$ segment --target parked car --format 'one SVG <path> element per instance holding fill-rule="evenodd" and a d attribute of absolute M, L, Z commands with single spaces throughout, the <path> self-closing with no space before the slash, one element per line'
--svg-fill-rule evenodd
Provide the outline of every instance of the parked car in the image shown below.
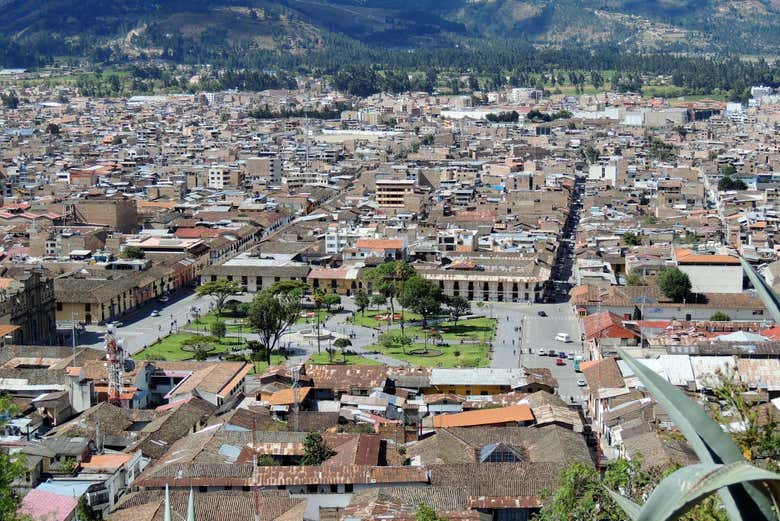
<path fill-rule="evenodd" d="M 164 303 L 169 301 L 169 297 L 165 295 L 163 295 L 159 299 L 158 298 L 159 302 Z"/>
<path fill-rule="evenodd" d="M 557 356 L 557 352 L 553 349 L 549 350 L 548 351 L 548 356 L 552 357 L 556 357 Z"/>
<path fill-rule="evenodd" d="M 581 378 L 582 379 L 578 379 L 577 384 L 579 387 L 583 387 L 587 385 L 586 384 L 585 380 Z"/>
<path fill-rule="evenodd" d="M 558 353 L 558 358 L 565 359 L 567 358 L 567 353 L 562 351 Z"/>
<path fill-rule="evenodd" d="M 559 366 L 564 366 L 565 364 L 565 363 L 562 358 L 557 358 L 556 361 L 556 365 Z"/>
<path fill-rule="evenodd" d="M 569 343 L 571 342 L 571 338 L 569 334 L 560 332 L 556 335 L 555 340 L 558 341 L 565 343 Z"/>
<path fill-rule="evenodd" d="M 154 310 L 151 312 L 151 316 L 154 317 L 158 317 L 160 316 L 160 312 L 158 310 Z"/>
<path fill-rule="evenodd" d="M 113 322 L 109 322 L 111 323 L 107 324 L 109 327 L 118 328 L 123 326 L 124 324 L 120 321 L 115 321 Z"/>
<path fill-rule="evenodd" d="M 543 317 L 547 317 L 547 315 L 545 311 L 541 310 L 539 311 L 538 312 L 538 316 Z"/>

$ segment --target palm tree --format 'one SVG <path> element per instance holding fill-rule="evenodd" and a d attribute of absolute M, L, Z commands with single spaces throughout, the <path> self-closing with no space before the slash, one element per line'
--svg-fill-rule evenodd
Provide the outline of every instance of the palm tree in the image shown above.
<path fill-rule="evenodd" d="M 404 328 L 405 324 L 404 319 L 404 307 L 403 303 L 404 301 L 405 285 L 406 281 L 415 274 L 415 270 L 411 265 L 404 261 L 397 261 L 395 266 L 394 273 L 395 279 L 401 281 L 400 293 L 396 291 L 401 307 L 401 312 L 400 323 L 402 336 L 404 333 Z"/>
<path fill-rule="evenodd" d="M 315 306 L 316 322 L 317 329 L 316 330 L 316 334 L 318 354 L 322 353 L 321 352 L 320 331 L 320 310 L 324 300 L 324 292 L 318 288 L 313 290 L 312 295 L 312 300 Z"/>

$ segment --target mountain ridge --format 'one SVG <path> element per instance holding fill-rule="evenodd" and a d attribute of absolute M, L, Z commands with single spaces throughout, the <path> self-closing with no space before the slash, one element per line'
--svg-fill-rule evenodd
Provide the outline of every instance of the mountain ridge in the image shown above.
<path fill-rule="evenodd" d="M 109 3 L 89 0 L 0 0 L 0 64 L 11 65 L 46 63 L 56 57 L 72 56 L 104 61 L 123 54 L 129 58 L 165 58 L 180 62 L 219 61 L 234 53 L 269 51 L 296 54 L 346 45 L 403 49 L 453 47 L 498 39 L 515 40 L 539 47 L 586 47 L 606 45 L 634 53 L 658 52 L 780 55 L 780 0 L 553 0 L 325 0 L 127 0 Z"/>

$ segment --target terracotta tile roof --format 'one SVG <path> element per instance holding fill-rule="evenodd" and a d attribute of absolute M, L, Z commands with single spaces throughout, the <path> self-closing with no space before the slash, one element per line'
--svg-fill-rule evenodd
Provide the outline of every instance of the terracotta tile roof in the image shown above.
<path fill-rule="evenodd" d="M 479 521 L 485 516 L 478 511 L 467 509 L 465 497 L 452 487 L 402 487 L 388 488 L 374 488 L 354 494 L 350 503 L 344 510 L 341 516 L 340 520 L 355 519 L 394 521 L 413 521 L 417 520 L 416 511 L 419 504 L 425 504 L 431 506 L 440 517 L 452 521 Z"/>
<path fill-rule="evenodd" d="M 91 457 L 89 461 L 81 464 L 82 467 L 88 469 L 115 469 L 119 468 L 132 459 L 133 455 L 131 454 L 106 454 L 102 455 L 95 455 Z"/>
<path fill-rule="evenodd" d="M 662 294 L 657 285 L 639 286 L 611 286 L 607 289 L 603 290 L 595 286 L 586 284 L 572 289 L 572 304 L 578 307 L 589 306 L 595 307 L 600 303 L 602 307 L 633 307 L 644 300 L 646 306 L 665 308 L 671 307 L 678 308 L 681 304 L 673 302 Z M 694 295 L 694 299 L 685 302 L 686 307 L 705 308 L 714 308 L 763 309 L 763 304 L 757 296 L 746 293 L 709 293 Z"/>
<path fill-rule="evenodd" d="M 257 518 L 261 521 L 302 521 L 306 500 L 302 498 L 294 498 L 284 491 L 259 491 L 257 495 L 258 508 L 256 518 L 254 493 L 234 490 L 227 494 L 223 492 L 200 492 L 196 489 L 194 498 L 196 519 L 203 520 L 229 519 L 233 521 L 253 521 Z M 108 517 L 108 521 L 163 521 L 163 506 L 164 490 L 144 490 L 124 497 Z M 189 490 L 171 489 L 170 494 L 172 511 L 175 519 L 184 519 L 186 515 L 189 495 Z"/>
<path fill-rule="evenodd" d="M 591 465 L 590 453 L 583 436 L 568 428 L 557 425 L 549 425 L 542 427 L 531 426 L 509 427 L 485 427 L 480 429 L 468 428 L 449 428 L 437 430 L 435 434 L 408 447 L 407 456 L 418 457 L 423 465 L 464 463 L 478 463 L 478 451 L 488 445 L 501 443 L 515 449 L 531 462 L 551 462 L 570 463 L 576 461 Z"/>
<path fill-rule="evenodd" d="M 295 403 L 295 391 L 291 388 L 289 389 L 284 389 L 276 392 L 271 395 L 268 400 L 269 405 L 291 405 Z M 311 387 L 303 387 L 297 389 L 297 400 L 299 404 L 305 400 L 312 389 Z"/>
<path fill-rule="evenodd" d="M 696 254 L 688 249 L 675 249 L 675 254 L 678 264 L 700 264 L 709 265 L 716 264 L 720 265 L 724 264 L 733 265 L 739 265 L 740 263 L 739 259 L 730 255 L 708 255 Z"/>
<path fill-rule="evenodd" d="M 608 311 L 586 316 L 583 320 L 586 338 L 591 339 L 606 338 L 631 339 L 637 337 L 637 333 L 623 326 L 623 319 L 618 315 Z"/>
<path fill-rule="evenodd" d="M 515 498 L 524 501 L 535 500 L 539 506 L 546 491 L 557 489 L 559 472 L 568 466 L 568 463 L 536 463 L 522 462 L 520 463 L 496 463 L 484 464 L 476 463 L 449 465 L 436 465 L 429 467 L 431 484 L 435 486 L 445 486 L 457 483 L 465 492 L 468 502 L 483 500 L 490 498 Z"/>
<path fill-rule="evenodd" d="M 220 236 L 220 231 L 213 229 L 204 227 L 182 228 L 177 229 L 174 234 L 178 238 L 214 238 Z"/>
<path fill-rule="evenodd" d="M 403 249 L 403 239 L 358 239 L 356 242 L 356 248 L 361 249 L 379 250 L 392 249 Z"/>
<path fill-rule="evenodd" d="M 615 358 L 609 357 L 596 361 L 584 368 L 581 366 L 584 378 L 594 395 L 599 396 L 602 390 L 606 389 L 625 388 L 625 383 Z"/>
<path fill-rule="evenodd" d="M 319 388 L 332 389 L 338 391 L 347 391 L 352 388 L 379 388 L 383 387 L 388 377 L 389 368 L 385 366 L 352 366 L 330 365 L 307 365 L 305 369 L 308 376 L 312 378 L 315 387 Z"/>
<path fill-rule="evenodd" d="M 331 466 L 293 466 L 263 467 L 254 484 L 264 487 L 344 484 L 425 483 L 429 480 L 425 468 L 407 466 L 399 467 L 379 467 L 364 465 L 333 465 Z M 136 482 L 137 486 L 158 488 L 166 485 L 178 487 L 201 486 L 249 486 L 253 484 L 251 464 L 170 464 L 145 472 Z"/>
<path fill-rule="evenodd" d="M 463 412 L 462 413 L 438 415 L 433 418 L 433 428 L 462 427 L 521 422 L 533 421 L 534 417 L 529 406 L 525 405 L 515 405 L 513 406 Z"/>
<path fill-rule="evenodd" d="M 298 427 L 301 432 L 312 432 L 316 431 L 321 432 L 336 427 L 338 424 L 340 416 L 339 412 L 298 411 Z"/>

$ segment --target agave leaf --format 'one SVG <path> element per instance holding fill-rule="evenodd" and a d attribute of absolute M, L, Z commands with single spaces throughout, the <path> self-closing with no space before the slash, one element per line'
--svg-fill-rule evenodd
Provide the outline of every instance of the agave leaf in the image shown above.
<path fill-rule="evenodd" d="M 764 278 L 744 259 L 740 257 L 740 261 L 742 265 L 743 270 L 748 277 L 754 287 L 757 291 L 759 296 L 763 303 L 770 313 L 776 323 L 780 323 L 780 298 L 766 282 Z"/>
<path fill-rule="evenodd" d="M 605 487 L 606 490 L 612 498 L 624 512 L 631 521 L 638 521 L 642 508 L 642 506 L 623 496 Z"/>
<path fill-rule="evenodd" d="M 780 475 L 754 466 L 745 461 L 725 465 L 702 463 L 684 467 L 667 476 L 655 489 L 642 508 L 637 521 L 665 521 L 677 519 L 705 497 L 720 489 L 733 485 L 756 481 L 780 481 Z"/>
<path fill-rule="evenodd" d="M 623 351 L 618 349 L 618 353 L 635 374 L 643 383 L 653 396 L 669 415 L 688 441 L 700 460 L 705 463 L 730 463 L 744 460 L 742 453 L 730 437 L 721 428 L 716 422 L 712 420 L 700 406 L 688 398 L 682 391 Z"/>
<path fill-rule="evenodd" d="M 742 453 L 730 437 L 716 422 L 712 420 L 700 406 L 692 401 L 679 389 L 639 362 L 619 348 L 618 354 L 634 372 L 679 428 L 702 463 L 718 464 L 742 462 L 744 458 Z M 771 504 L 766 495 L 752 484 L 747 483 L 743 485 L 735 485 L 719 491 L 723 503 L 732 521 L 748 520 L 752 521 L 775 519 Z"/>

